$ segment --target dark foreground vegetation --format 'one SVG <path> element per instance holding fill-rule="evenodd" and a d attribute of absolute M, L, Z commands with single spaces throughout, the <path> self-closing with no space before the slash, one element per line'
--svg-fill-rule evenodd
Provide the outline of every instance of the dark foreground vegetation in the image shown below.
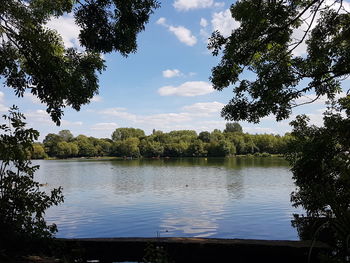
<path fill-rule="evenodd" d="M 51 133 L 46 136 L 42 143 L 34 143 L 33 149 L 30 153 L 31 159 L 40 159 L 49 157 L 60 158 L 87 157 L 107 156 L 130 157 L 136 158 L 143 157 L 219 157 L 238 155 L 254 154 L 257 156 L 268 156 L 271 154 L 281 154 L 286 153 L 288 141 L 292 138 L 289 134 L 283 136 L 270 134 L 251 134 L 243 133 L 242 128 L 238 123 L 227 123 L 225 131 L 221 131 L 217 129 L 211 132 L 204 131 L 198 134 L 192 130 L 180 130 L 167 133 L 160 131 L 154 131 L 151 135 L 146 136 L 143 130 L 132 128 L 118 128 L 113 133 L 111 139 L 107 138 L 102 139 L 80 135 L 75 138 L 69 130 L 63 130 L 56 134 Z"/>

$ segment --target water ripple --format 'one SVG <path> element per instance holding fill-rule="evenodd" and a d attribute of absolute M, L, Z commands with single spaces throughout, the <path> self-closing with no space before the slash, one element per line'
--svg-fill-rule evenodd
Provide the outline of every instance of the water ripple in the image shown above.
<path fill-rule="evenodd" d="M 64 186 L 65 204 L 48 210 L 46 217 L 48 221 L 57 223 L 59 230 L 58 237 L 90 237 L 137 236 L 141 237 L 170 236 L 281 239 L 298 239 L 296 230 L 291 227 L 291 216 L 296 210 L 290 206 L 290 193 L 294 187 L 288 167 L 283 162 L 269 159 L 252 162 L 236 161 L 229 159 L 221 161 L 208 159 L 207 163 L 196 164 L 186 160 L 167 161 L 163 160 L 111 161 L 37 161 L 41 166 L 37 178 L 42 182 L 47 182 L 50 187 Z"/>

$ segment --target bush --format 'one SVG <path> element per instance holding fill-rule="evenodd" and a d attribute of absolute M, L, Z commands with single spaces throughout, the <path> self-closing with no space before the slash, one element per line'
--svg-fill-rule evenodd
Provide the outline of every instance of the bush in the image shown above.
<path fill-rule="evenodd" d="M 34 173 L 40 166 L 32 166 L 28 156 L 28 152 L 32 151 L 32 145 L 39 135 L 38 131 L 31 129 L 25 129 L 25 123 L 21 120 L 25 119 L 23 115 L 19 113 L 17 108 L 13 106 L 10 110 L 8 115 L 3 116 L 7 124 L 0 125 L 0 154 L 1 158 L 0 173 L 0 251 L 7 251 L 8 254 L 10 250 L 17 252 L 27 244 L 33 241 L 51 237 L 57 230 L 56 225 L 47 225 L 44 219 L 45 210 L 53 205 L 57 205 L 63 201 L 63 197 L 61 192 L 62 188 L 54 189 L 48 194 L 44 191 L 40 191 L 39 183 L 34 180 Z"/>

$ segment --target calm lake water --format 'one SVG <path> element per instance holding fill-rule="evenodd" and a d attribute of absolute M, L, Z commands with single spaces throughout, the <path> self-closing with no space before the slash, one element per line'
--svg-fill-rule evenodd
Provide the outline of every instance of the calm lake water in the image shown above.
<path fill-rule="evenodd" d="M 48 183 L 47 189 L 63 185 L 65 201 L 62 205 L 49 209 L 46 217 L 48 222 L 56 222 L 59 230 L 57 237 L 151 237 L 162 236 L 233 238 L 298 240 L 297 231 L 291 225 L 292 213 L 299 212 L 290 205 L 290 194 L 295 188 L 286 162 L 279 158 L 244 158 L 206 159 L 197 159 L 139 160 L 47 160 L 36 161 L 41 167 L 35 178 L 42 183 Z"/>

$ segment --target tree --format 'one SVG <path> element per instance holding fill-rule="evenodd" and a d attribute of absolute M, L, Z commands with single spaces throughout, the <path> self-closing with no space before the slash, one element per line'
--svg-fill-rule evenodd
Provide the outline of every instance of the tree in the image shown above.
<path fill-rule="evenodd" d="M 118 128 L 113 132 L 112 136 L 112 140 L 115 141 L 124 140 L 128 138 L 133 138 L 131 137 L 137 138 L 144 137 L 145 135 L 144 131 L 140 129 L 134 128 Z"/>
<path fill-rule="evenodd" d="M 66 158 L 73 157 L 78 155 L 79 151 L 78 145 L 75 143 L 63 141 L 64 142 L 59 142 L 57 145 L 57 153 L 56 157 L 61 158 Z"/>
<path fill-rule="evenodd" d="M 112 145 L 112 141 L 109 139 L 99 139 L 97 142 L 98 145 L 101 150 L 102 151 L 98 154 L 102 156 L 105 155 L 109 155 L 111 152 Z"/>
<path fill-rule="evenodd" d="M 47 134 L 43 141 L 43 143 L 46 149 L 47 154 L 52 157 L 57 155 L 58 150 L 57 147 L 58 143 L 63 141 L 62 137 L 59 136 L 59 135 L 51 133 Z"/>
<path fill-rule="evenodd" d="M 5 120 L 10 125 L 4 124 L 0 124 L 0 154 L 1 158 L 0 173 L 0 250 L 8 249 L 18 253 L 17 247 L 24 242 L 30 242 L 35 239 L 51 237 L 57 230 L 56 225 L 47 225 L 44 219 L 45 211 L 49 207 L 63 202 L 63 197 L 61 193 L 61 188 L 54 189 L 50 192 L 40 190 L 40 186 L 38 182 L 34 181 L 34 173 L 40 166 L 32 166 L 31 162 L 28 158 L 28 152 L 32 151 L 32 143 L 38 138 L 39 134 L 35 129 L 27 129 L 23 121 L 24 116 L 17 111 L 16 107 L 10 109 L 9 114 L 4 116 Z"/>
<path fill-rule="evenodd" d="M 77 144 L 79 151 L 78 155 L 82 157 L 90 157 L 97 156 L 97 150 L 91 142 L 87 136 L 83 135 L 78 135 L 75 139 L 75 143 Z"/>
<path fill-rule="evenodd" d="M 140 152 L 142 156 L 147 157 L 158 157 L 163 155 L 164 149 L 160 142 L 150 140 L 147 138 L 148 139 L 143 139 L 140 143 Z"/>
<path fill-rule="evenodd" d="M 237 151 L 236 150 L 233 144 L 231 144 L 228 142 L 224 140 L 220 140 L 222 141 L 215 141 L 211 142 L 208 146 L 208 156 L 217 157 L 224 157 L 228 155 L 233 154 Z"/>
<path fill-rule="evenodd" d="M 334 250 L 332 256 L 336 256 L 345 262 L 349 255 L 350 217 L 350 155 L 349 151 L 350 147 L 350 96 L 340 101 L 340 107 L 336 110 L 326 112 L 324 119 L 324 127 L 318 127 L 308 124 L 309 119 L 305 116 L 298 116 L 296 120 L 292 122 L 294 128 L 292 133 L 293 137 L 288 148 L 287 156 L 292 165 L 293 177 L 298 188 L 292 195 L 292 201 L 295 206 L 301 206 L 305 209 L 307 217 L 296 217 L 296 226 L 303 230 L 305 219 L 322 217 L 324 222 L 323 227 L 331 230 L 333 236 L 325 241 L 332 244 Z M 341 110 L 345 110 L 346 118 L 341 114 Z"/>
<path fill-rule="evenodd" d="M 180 142 L 176 142 L 168 143 L 164 145 L 164 154 L 165 156 L 174 157 L 184 157 L 188 151 L 189 144 L 187 142 L 181 141 Z"/>
<path fill-rule="evenodd" d="M 310 103 L 324 95 L 329 99 L 333 99 L 341 90 L 340 81 L 348 76 L 350 72 L 349 60 L 350 56 L 349 49 L 350 43 L 348 35 L 350 13 L 344 10 L 344 1 L 326 1 L 322 0 L 302 1 L 264 1 L 246 0 L 237 2 L 231 6 L 232 17 L 240 23 L 239 27 L 233 31 L 230 36 L 224 37 L 218 32 L 213 33 L 208 46 L 212 49 L 214 55 L 222 54 L 221 63 L 212 69 L 211 79 L 214 89 L 221 90 L 231 85 L 236 85 L 233 89 L 235 95 L 220 113 L 228 120 L 257 122 L 263 117 L 273 113 L 278 121 L 289 117 L 293 108 L 304 103 L 298 103 L 298 99 L 307 94 L 314 93 L 314 97 L 305 103 Z M 302 45 L 307 45 L 307 52 L 305 56 L 295 56 L 293 52 Z M 247 70 L 253 73 L 256 80 L 242 78 Z M 293 33 L 296 29 L 305 31 L 299 39 L 295 39 Z"/>
<path fill-rule="evenodd" d="M 116 155 L 118 156 L 133 157 L 137 158 L 140 157 L 140 151 L 139 146 L 140 142 L 138 138 L 131 137 L 122 141 L 118 141 L 116 145 Z"/>
<path fill-rule="evenodd" d="M 243 130 L 240 124 L 236 122 L 232 123 L 228 122 L 227 124 L 226 122 L 226 127 L 224 131 L 224 132 L 228 133 L 229 132 L 235 132 L 242 133 L 243 131 Z"/>
<path fill-rule="evenodd" d="M 30 158 L 33 159 L 42 159 L 47 158 L 47 153 L 46 155 L 45 150 L 42 144 L 38 143 L 34 143 L 33 145 L 33 149 L 30 152 Z"/>
<path fill-rule="evenodd" d="M 106 69 L 101 54 L 118 50 L 124 57 L 137 50 L 136 35 L 143 30 L 150 16 L 160 4 L 155 0 L 93 0 L 89 1 L 69 0 L 50 1 L 34 0 L 8 0 L 1 3 L 0 12 L 0 76 L 5 87 L 12 88 L 18 97 L 23 97 L 24 93 L 29 91 L 43 103 L 47 105 L 46 111 L 50 114 L 52 120 L 59 126 L 64 107 L 69 106 L 76 110 L 80 110 L 81 105 L 88 103 L 99 90 L 97 74 Z M 1 239 L 9 237 L 19 237 L 24 235 L 41 237 L 50 235 L 55 232 L 55 227 L 48 227 L 43 216 L 46 209 L 53 204 L 57 204 L 63 200 L 59 189 L 52 190 L 51 195 L 39 191 L 39 184 L 33 181 L 34 172 L 38 167 L 33 167 L 24 159 L 22 150 L 26 149 L 26 156 L 29 150 L 28 146 L 38 134 L 35 130 L 25 130 L 21 115 L 10 112 L 9 118 L 14 129 L 13 135 L 0 134 L 3 143 L 1 154 L 2 164 L 0 186 L 0 201 Z M 58 17 L 73 11 L 76 22 L 81 28 L 79 38 L 81 46 L 86 49 L 80 52 L 75 48 L 65 48 L 61 37 L 57 32 L 46 27 L 47 22 L 53 17 Z M 55 136 L 48 137 L 45 145 L 49 150 L 50 154 L 57 154 L 57 144 L 61 142 Z M 9 133 L 9 127 L 3 124 L 0 128 Z M 86 150 L 91 154 L 95 148 L 88 146 Z M 13 172 L 13 168 L 17 169 L 17 173 Z M 8 243 L 1 240 L 0 244 Z M 9 168 L 12 163 L 13 167 Z"/>
<path fill-rule="evenodd" d="M 20 98 L 28 90 L 42 102 L 47 105 L 47 111 L 58 125 L 63 113 L 62 109 L 67 106 L 71 106 L 74 110 L 79 110 L 82 105 L 90 102 L 91 98 L 98 92 L 98 82 L 97 73 L 101 73 L 105 68 L 104 62 L 100 54 L 117 51 L 125 56 L 137 50 L 136 35 L 143 30 L 150 16 L 160 4 L 155 0 L 133 0 L 129 1 L 119 0 L 104 0 L 81 1 L 71 0 L 51 1 L 29 0 L 18 1 L 14 0 L 8 0 L 1 4 L 0 13 L 0 75 L 4 80 L 4 85 L 14 89 L 15 94 Z M 81 52 L 74 48 L 65 48 L 61 37 L 57 32 L 46 27 L 47 22 L 53 17 L 58 17 L 70 12 L 74 13 L 75 21 L 81 28 L 79 37 L 80 43 L 86 50 Z"/>
<path fill-rule="evenodd" d="M 72 141 L 74 137 L 72 133 L 68 130 L 61 130 L 60 132 L 59 130 L 58 136 L 60 136 L 61 137 L 63 141 L 68 142 Z"/>
<path fill-rule="evenodd" d="M 202 141 L 207 143 L 210 142 L 210 133 L 207 131 L 202 131 L 204 132 L 200 132 L 198 136 L 198 139 L 202 140 Z"/>
<path fill-rule="evenodd" d="M 215 129 L 211 132 L 210 136 L 210 140 L 211 142 L 214 141 L 220 141 L 224 139 L 224 134 L 220 131 L 222 130 L 216 129 Z"/>
<path fill-rule="evenodd" d="M 205 149 L 205 145 L 203 141 L 199 139 L 195 139 L 197 140 L 192 141 L 188 148 L 188 156 L 199 157 L 205 156 L 207 155 L 207 151 Z"/>
<path fill-rule="evenodd" d="M 342 91 L 341 82 L 350 75 L 350 40 L 349 36 L 350 20 L 350 11 L 345 9 L 345 1 L 306 0 L 300 1 L 265 1 L 241 0 L 231 6 L 231 15 L 241 24 L 226 38 L 218 32 L 213 33 L 208 47 L 212 49 L 214 55 L 223 54 L 220 63 L 212 69 L 211 80 L 215 89 L 220 90 L 234 84 L 234 96 L 220 113 L 228 120 L 258 122 L 262 118 L 271 114 L 275 115 L 277 120 L 285 119 L 290 116 L 293 108 L 307 103 L 311 103 L 324 96 L 337 107 L 338 113 L 327 113 L 324 119 L 324 127 L 320 128 L 309 126 L 305 117 L 299 117 L 292 123 L 294 127 L 292 143 L 287 150 L 297 188 L 292 195 L 293 205 L 304 207 L 308 216 L 315 218 L 326 217 L 326 222 L 333 227 L 335 255 L 340 255 L 341 260 L 346 262 L 349 257 L 350 216 L 349 195 L 350 191 L 349 178 L 350 171 L 349 162 L 349 129 L 350 97 L 349 93 L 337 103 L 335 99 L 336 94 Z M 306 52 L 301 56 L 294 51 L 305 44 Z M 304 102 L 298 102 L 304 95 L 310 95 L 310 99 Z M 244 79 L 246 71 L 250 72 L 255 76 Z M 295 37 L 297 30 L 302 33 L 300 38 Z M 341 116 L 345 111 L 346 117 Z"/>

